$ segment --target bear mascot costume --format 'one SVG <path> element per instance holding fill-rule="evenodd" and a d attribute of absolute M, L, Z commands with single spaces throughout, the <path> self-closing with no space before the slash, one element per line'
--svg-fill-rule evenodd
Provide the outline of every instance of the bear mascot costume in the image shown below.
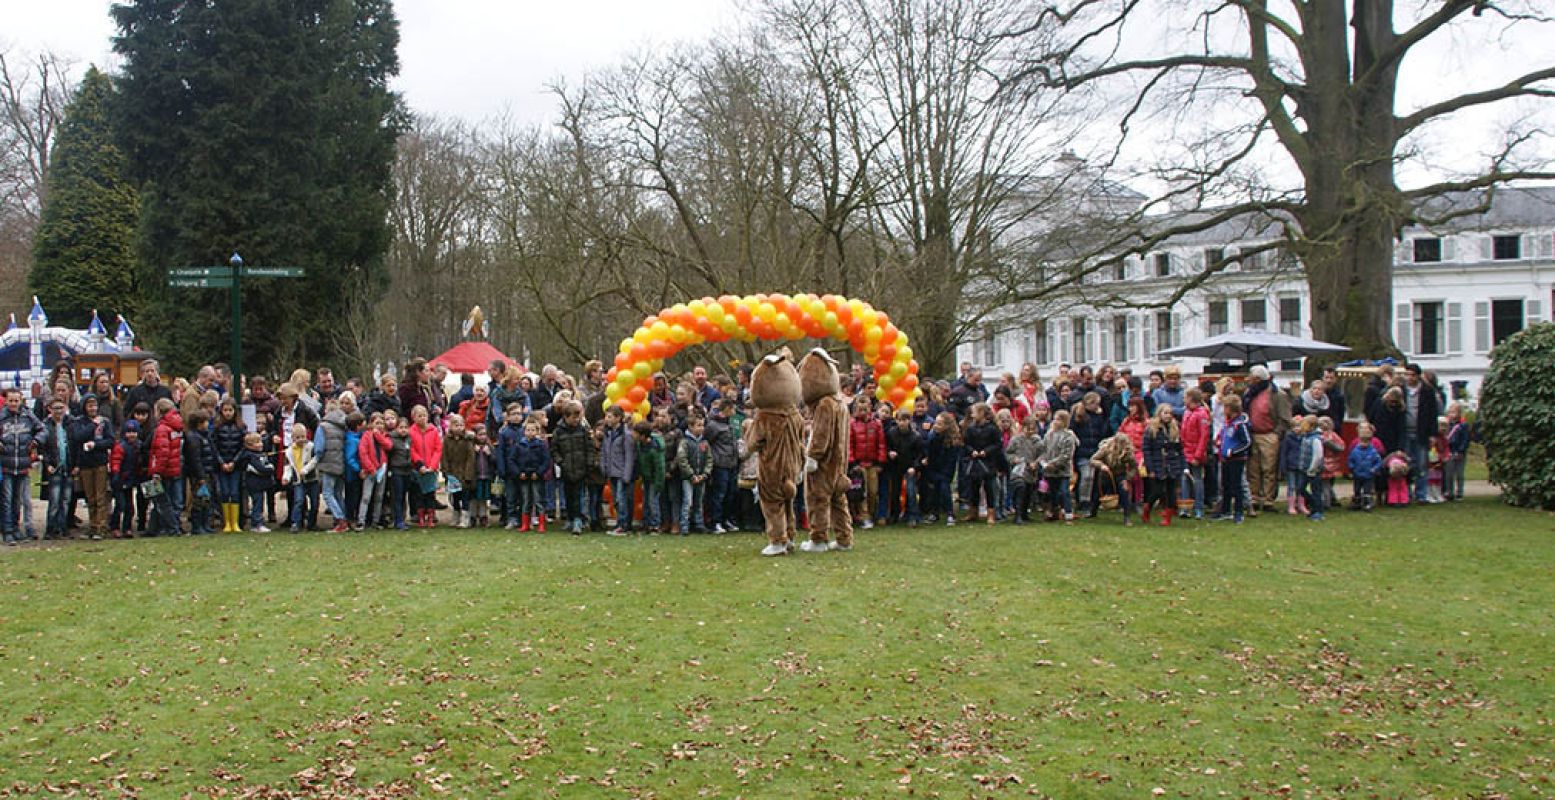
<path fill-rule="evenodd" d="M 791 552 L 797 529 L 794 507 L 798 481 L 803 467 L 803 421 L 797 408 L 801 398 L 799 377 L 789 349 L 783 348 L 777 352 L 767 356 L 755 367 L 750 380 L 750 401 L 756 407 L 755 418 L 745 426 L 744 439 L 747 453 L 755 454 L 759 461 L 757 484 L 758 499 L 764 518 L 768 544 L 761 552 L 765 556 L 784 555 Z"/>
<path fill-rule="evenodd" d="M 852 526 L 847 497 L 849 482 L 847 476 L 849 437 L 849 420 L 840 395 L 840 380 L 835 361 L 825 350 L 816 347 L 798 365 L 803 401 L 811 413 L 811 435 L 805 454 L 805 496 L 811 531 L 810 538 L 799 547 L 806 552 L 845 551 L 852 549 Z"/>

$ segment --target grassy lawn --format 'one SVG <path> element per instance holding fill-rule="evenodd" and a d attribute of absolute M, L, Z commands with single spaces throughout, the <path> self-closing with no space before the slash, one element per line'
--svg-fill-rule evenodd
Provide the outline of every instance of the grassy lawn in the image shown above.
<path fill-rule="evenodd" d="M 1117 518 L 1083 525 L 864 531 L 854 553 L 760 559 L 756 535 L 608 539 L 473 532 L 244 535 L 97 543 L 0 553 L 0 754 L 0 797 L 52 788 L 113 796 L 456 796 L 747 797 L 1020 796 L 1530 796 L 1551 791 L 1555 772 L 1555 581 L 1555 518 L 1485 500 L 1364 515 L 1339 511 L 1324 525 L 1270 516 L 1248 523 L 1123 529 Z"/>

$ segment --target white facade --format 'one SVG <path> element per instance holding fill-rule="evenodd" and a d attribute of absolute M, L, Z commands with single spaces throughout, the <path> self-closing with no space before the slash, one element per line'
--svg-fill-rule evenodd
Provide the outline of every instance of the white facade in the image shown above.
<path fill-rule="evenodd" d="M 1311 337 L 1308 288 L 1297 264 L 1283 262 L 1273 251 L 1263 252 L 1214 276 L 1169 308 L 1108 307 L 1105 297 L 1119 297 L 1138 305 L 1164 301 L 1186 276 L 1200 274 L 1208 263 L 1269 241 L 1245 224 L 1230 229 L 1254 236 L 1227 236 L 1223 226 L 1087 279 L 1076 291 L 1091 301 L 1055 300 L 1023 309 L 1011 321 L 985 327 L 983 336 L 958 347 L 958 360 L 980 366 L 988 376 L 1019 372 L 1022 363 L 1032 362 L 1048 380 L 1060 363 L 1129 366 L 1137 375 L 1170 363 L 1155 356 L 1156 351 L 1228 331 L 1255 328 Z M 1532 323 L 1548 319 L 1555 306 L 1555 187 L 1502 188 L 1489 213 L 1456 219 L 1441 230 L 1407 228 L 1395 252 L 1393 295 L 1396 344 L 1409 359 L 1437 372 L 1444 385 L 1459 380 L 1474 394 L 1488 366 L 1488 353 L 1493 344 Z M 1283 379 L 1300 380 L 1300 362 L 1270 363 L 1269 367 Z M 1193 358 L 1176 360 L 1189 376 L 1204 370 L 1207 360 Z"/>

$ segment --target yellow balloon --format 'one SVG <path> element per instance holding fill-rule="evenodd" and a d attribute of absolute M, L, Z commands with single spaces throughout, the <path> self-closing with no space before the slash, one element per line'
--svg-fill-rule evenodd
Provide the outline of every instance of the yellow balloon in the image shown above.
<path fill-rule="evenodd" d="M 896 359 L 900 362 L 905 363 L 912 361 L 913 355 L 912 349 L 904 344 L 898 344 Z"/>
<path fill-rule="evenodd" d="M 887 392 L 896 385 L 897 378 L 888 373 L 879 377 L 877 382 L 879 389 Z"/>
<path fill-rule="evenodd" d="M 704 317 L 707 313 L 707 308 L 703 301 L 699 299 L 690 302 L 687 306 L 688 310 L 696 317 Z"/>
<path fill-rule="evenodd" d="M 899 380 L 907 375 L 908 369 L 905 362 L 898 360 L 892 363 L 888 374 L 896 380 Z"/>
<path fill-rule="evenodd" d="M 848 301 L 848 305 L 854 318 L 861 319 L 865 309 L 864 303 L 857 299 Z"/>
<path fill-rule="evenodd" d="M 622 389 L 617 383 L 613 382 L 606 386 L 605 391 L 605 395 L 608 400 L 612 402 L 619 400 L 622 394 Z"/>
<path fill-rule="evenodd" d="M 916 392 L 913 397 L 910 397 L 902 403 L 901 408 L 909 413 L 913 413 L 915 409 L 915 404 Z"/>
<path fill-rule="evenodd" d="M 686 342 L 688 338 L 688 333 L 684 328 L 679 325 L 674 325 L 669 328 L 669 336 L 672 341 L 682 344 Z"/>
<path fill-rule="evenodd" d="M 716 304 L 707 307 L 707 315 L 708 319 L 715 323 L 721 325 L 726 316 L 725 312 L 721 305 Z"/>
<path fill-rule="evenodd" d="M 652 341 L 653 336 L 649 329 L 640 326 L 633 335 L 633 340 L 637 343 L 645 345 Z"/>
<path fill-rule="evenodd" d="M 622 354 L 629 354 L 635 342 L 633 338 L 628 337 L 628 338 L 623 339 L 618 347 L 618 352 Z"/>
<path fill-rule="evenodd" d="M 647 417 L 651 410 L 651 405 L 646 399 L 637 405 L 635 411 L 635 416 L 639 421 Z"/>
<path fill-rule="evenodd" d="M 878 329 L 878 319 L 877 314 L 866 306 L 865 310 L 860 314 L 859 318 L 863 326 L 868 329 Z"/>
<path fill-rule="evenodd" d="M 640 362 L 633 366 L 632 371 L 639 381 L 650 378 L 654 370 L 649 362 Z"/>
<path fill-rule="evenodd" d="M 867 345 L 864 350 L 863 354 L 866 360 L 872 363 L 879 358 L 879 351 L 877 346 L 873 345 Z"/>
<path fill-rule="evenodd" d="M 876 326 L 872 328 L 871 323 L 865 323 L 866 330 L 865 333 L 865 341 L 871 344 L 878 344 L 882 337 L 883 332 L 881 328 Z"/>
<path fill-rule="evenodd" d="M 775 319 L 777 315 L 777 310 L 773 303 L 759 303 L 756 312 L 757 316 L 765 322 L 772 323 Z"/>
<path fill-rule="evenodd" d="M 725 333 L 733 335 L 737 333 L 740 329 L 738 321 L 735 317 L 726 315 L 718 323 Z"/>
<path fill-rule="evenodd" d="M 651 329 L 651 335 L 653 339 L 665 339 L 669 337 L 670 331 L 670 326 L 662 320 L 654 323 Z"/>
<path fill-rule="evenodd" d="M 829 311 L 825 311 L 820 317 L 822 324 L 828 333 L 835 335 L 842 328 L 836 313 Z"/>

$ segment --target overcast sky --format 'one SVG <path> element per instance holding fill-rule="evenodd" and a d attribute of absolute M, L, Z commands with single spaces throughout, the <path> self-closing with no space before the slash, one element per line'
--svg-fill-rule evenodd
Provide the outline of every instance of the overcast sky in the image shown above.
<path fill-rule="evenodd" d="M 507 111 L 526 123 L 544 121 L 554 108 L 544 86 L 559 77 L 576 78 L 591 68 L 610 65 L 634 49 L 702 38 L 719 26 L 731 25 L 737 17 L 732 0 L 569 0 L 561 2 L 530 0 L 397 0 L 394 7 L 401 22 L 401 74 L 396 84 L 414 110 L 479 120 Z M 0 0 L 0 48 L 30 52 L 49 50 L 101 66 L 115 66 L 110 40 L 115 32 L 109 14 L 111 0 Z"/>
<path fill-rule="evenodd" d="M 733 28 L 740 18 L 735 0 L 395 0 L 401 24 L 401 73 L 395 84 L 413 110 L 479 122 L 505 113 L 520 123 L 542 124 L 554 119 L 555 106 L 545 87 L 558 79 L 574 81 L 592 69 L 611 66 L 635 50 L 704 39 L 716 30 Z M 1492 16 L 1467 18 L 1463 28 L 1420 47 L 1406 61 L 1399 87 L 1399 111 L 1406 112 L 1458 92 L 1495 86 L 1552 58 L 1551 26 L 1509 26 Z M 1534 146 L 1546 154 L 1555 148 L 1552 103 L 1523 101 L 1467 111 L 1408 144 L 1418 157 L 1400 171 L 1405 185 L 1483 166 L 1486 154 L 1498 148 L 1503 127 L 1517 122 L 1546 130 Z M 0 49 L 25 52 L 49 50 L 112 70 L 110 0 L 0 0 Z M 1129 41 L 1131 50 L 1181 46 L 1182 36 L 1197 37 L 1186 15 L 1176 30 L 1170 21 L 1143 25 L 1148 40 Z M 1144 136 L 1125 149 L 1143 167 L 1171 152 L 1169 142 L 1177 132 L 1166 125 L 1155 137 Z M 1406 27 L 1422 6 L 1401 2 L 1397 26 Z M 1276 155 L 1264 168 L 1277 174 L 1288 173 L 1289 163 Z M 1098 139 L 1097 146 L 1104 152 L 1111 144 Z"/>

